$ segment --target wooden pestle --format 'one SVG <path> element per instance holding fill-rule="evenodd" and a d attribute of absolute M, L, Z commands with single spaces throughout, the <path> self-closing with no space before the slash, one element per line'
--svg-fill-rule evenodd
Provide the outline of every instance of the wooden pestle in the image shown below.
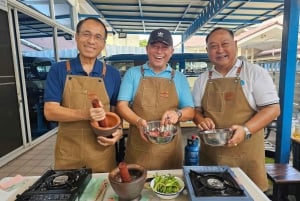
<path fill-rule="evenodd" d="M 105 118 L 102 120 L 98 121 L 99 128 L 100 127 L 108 127 L 108 123 L 106 118 Z M 100 108 L 101 107 L 99 103 L 99 100 L 96 98 L 92 100 L 92 104 L 94 108 Z"/>
<path fill-rule="evenodd" d="M 120 173 L 120 175 L 122 182 L 129 182 L 131 181 L 131 177 L 126 163 L 124 162 L 120 162 L 118 166 Z"/>

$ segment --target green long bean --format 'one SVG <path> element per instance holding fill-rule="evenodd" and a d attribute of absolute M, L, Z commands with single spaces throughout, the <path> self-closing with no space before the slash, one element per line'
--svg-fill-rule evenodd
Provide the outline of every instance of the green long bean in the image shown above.
<path fill-rule="evenodd" d="M 169 194 L 172 193 L 177 193 L 182 187 L 178 181 L 173 175 L 168 174 L 166 175 L 156 175 L 154 178 L 154 184 L 153 189 L 158 192 L 161 193 Z"/>

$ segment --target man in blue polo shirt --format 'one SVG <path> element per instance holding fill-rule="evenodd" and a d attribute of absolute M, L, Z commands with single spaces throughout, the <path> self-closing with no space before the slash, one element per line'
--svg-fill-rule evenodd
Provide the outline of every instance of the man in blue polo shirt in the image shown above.
<path fill-rule="evenodd" d="M 122 135 L 122 130 L 118 129 L 116 132 L 112 133 L 112 138 L 100 137 L 96 138 L 90 125 L 90 120 L 99 121 L 105 119 L 105 111 L 113 111 L 116 104 L 121 80 L 120 74 L 118 70 L 99 61 L 97 57 L 105 47 L 107 32 L 105 25 L 98 18 L 86 18 L 78 23 L 75 37 L 79 53 L 77 58 L 55 64 L 51 68 L 47 76 L 44 99 L 44 113 L 47 120 L 59 122 L 58 132 L 55 151 L 55 169 L 71 169 L 85 167 L 92 168 L 93 172 L 107 172 L 116 167 L 115 152 L 115 148 L 114 144 L 119 140 Z M 103 108 L 92 108 L 90 97 L 96 97 L 100 100 L 99 103 Z"/>
<path fill-rule="evenodd" d="M 162 122 L 168 121 L 172 124 L 179 124 L 179 121 L 184 121 L 191 120 L 194 114 L 193 107 L 194 107 L 191 92 L 186 77 L 181 73 L 171 68 L 168 62 L 174 51 L 171 33 L 165 29 L 158 29 L 153 31 L 150 35 L 146 49 L 148 57 L 148 62 L 143 65 L 130 68 L 125 74 L 119 92 L 117 108 L 119 114 L 130 123 L 130 131 L 126 146 L 125 159 L 126 163 L 136 163 L 142 165 L 147 169 L 172 169 L 181 168 L 183 164 L 183 151 L 181 139 L 181 131 L 179 129 L 175 138 L 171 143 L 162 145 L 152 144 L 146 139 L 143 133 L 143 128 L 147 127 L 147 121 L 158 120 Z"/>

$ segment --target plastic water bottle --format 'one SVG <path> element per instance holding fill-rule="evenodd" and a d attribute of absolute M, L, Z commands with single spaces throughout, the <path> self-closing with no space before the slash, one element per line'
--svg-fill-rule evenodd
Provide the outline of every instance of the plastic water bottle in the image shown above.
<path fill-rule="evenodd" d="M 187 145 L 185 147 L 185 166 L 194 166 L 199 165 L 199 150 L 200 146 L 199 141 L 199 137 L 195 135 L 192 135 L 190 139 L 188 137 L 187 141 Z"/>

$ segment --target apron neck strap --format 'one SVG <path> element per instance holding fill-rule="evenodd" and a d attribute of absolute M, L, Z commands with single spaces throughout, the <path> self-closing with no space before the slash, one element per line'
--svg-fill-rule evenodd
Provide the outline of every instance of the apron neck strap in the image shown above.
<path fill-rule="evenodd" d="M 103 62 L 102 75 L 99 77 L 104 78 L 106 74 L 107 67 L 105 62 Z"/>
<path fill-rule="evenodd" d="M 103 62 L 103 64 L 102 73 L 100 77 L 103 78 L 104 78 L 106 74 L 107 66 L 105 62 Z M 68 73 L 70 76 L 71 72 L 71 67 L 70 62 L 68 59 L 66 62 L 67 75 Z"/>
<path fill-rule="evenodd" d="M 237 69 L 236 73 L 236 77 L 239 77 L 241 70 L 243 66 L 243 60 L 241 64 Z"/>
<path fill-rule="evenodd" d="M 237 69 L 236 72 L 236 79 L 239 79 L 239 77 L 241 70 L 243 66 L 243 60 L 241 64 Z M 213 79 L 212 78 L 212 74 L 213 72 L 211 69 L 208 74 L 209 80 Z"/>
<path fill-rule="evenodd" d="M 175 75 L 175 71 L 172 67 L 170 82 L 171 81 L 174 79 Z M 143 80 L 145 77 L 145 71 L 142 65 L 140 67 Z"/>
<path fill-rule="evenodd" d="M 71 68 L 70 61 L 68 60 L 66 60 L 66 64 L 67 74 L 71 74 Z"/>

